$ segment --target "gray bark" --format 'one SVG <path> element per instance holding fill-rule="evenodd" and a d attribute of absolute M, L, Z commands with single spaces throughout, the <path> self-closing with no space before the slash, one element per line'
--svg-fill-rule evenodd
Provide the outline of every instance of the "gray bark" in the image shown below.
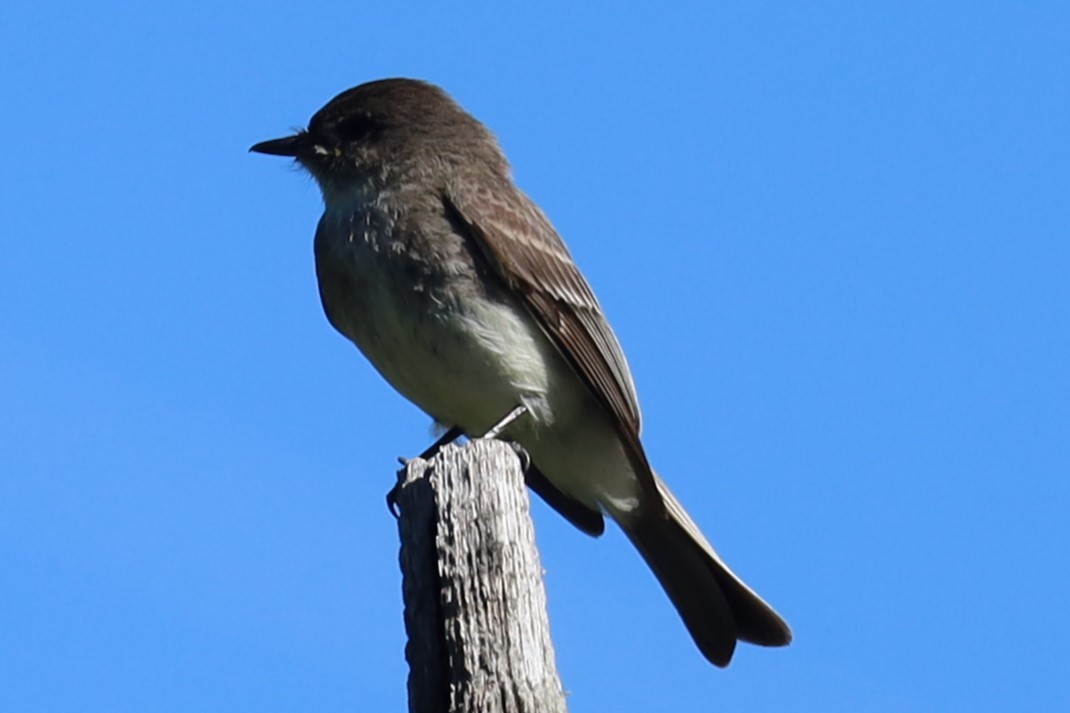
<path fill-rule="evenodd" d="M 406 656 L 410 666 L 408 686 L 410 713 L 566 713 L 564 695 L 556 670 L 546 611 L 546 598 L 520 462 L 510 445 L 489 440 L 444 447 L 431 461 L 416 459 L 406 464 L 397 497 L 407 637 Z"/>

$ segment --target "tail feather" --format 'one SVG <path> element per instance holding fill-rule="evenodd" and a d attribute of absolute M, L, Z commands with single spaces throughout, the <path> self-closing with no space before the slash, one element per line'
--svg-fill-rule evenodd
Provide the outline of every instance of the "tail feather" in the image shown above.
<path fill-rule="evenodd" d="M 738 640 L 766 646 L 788 645 L 792 637 L 789 627 L 779 615 L 726 566 L 663 482 L 655 476 L 656 482 L 665 504 L 665 513 L 643 514 L 634 519 L 621 521 L 625 532 L 648 564 L 675 606 L 699 649 L 710 662 L 722 667 L 729 663 Z"/>

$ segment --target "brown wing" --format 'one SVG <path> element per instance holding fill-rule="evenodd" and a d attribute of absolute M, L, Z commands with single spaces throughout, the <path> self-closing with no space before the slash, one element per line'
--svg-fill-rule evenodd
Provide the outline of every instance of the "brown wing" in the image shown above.
<path fill-rule="evenodd" d="M 620 432 L 637 462 L 640 478 L 653 488 L 653 480 L 647 476 L 649 467 L 639 440 L 641 418 L 634 385 L 626 360 L 594 294 L 576 266 L 562 240 L 537 206 L 510 184 L 499 184 L 498 189 L 467 190 L 463 196 L 454 191 L 445 195 L 446 207 L 468 229 L 469 235 L 506 283 L 518 293 L 544 329 L 598 398 L 615 418 Z"/>

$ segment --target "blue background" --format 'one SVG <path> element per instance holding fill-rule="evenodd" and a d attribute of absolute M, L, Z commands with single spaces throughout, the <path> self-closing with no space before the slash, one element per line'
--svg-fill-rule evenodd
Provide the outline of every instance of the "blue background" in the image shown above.
<path fill-rule="evenodd" d="M 537 3 L 522 11 L 495 3 L 110 3 L 8 3 L 0 29 L 3 243 L 0 296 L 0 711 L 187 711 L 404 710 L 406 674 L 395 525 L 382 504 L 398 456 L 418 453 L 431 437 L 426 418 L 389 389 L 320 314 L 310 244 L 321 201 L 310 179 L 246 147 L 299 126 L 335 93 L 372 78 L 415 75 L 439 83 L 498 134 L 521 184 L 550 215 L 602 300 L 636 372 L 651 458 L 727 558 L 794 625 L 796 644 L 780 651 L 743 647 L 727 672 L 704 663 L 649 573 L 616 529 L 591 541 L 538 503 L 535 511 L 559 663 L 572 711 L 1067 710 L 1070 381 L 1070 6 L 1064 2 L 704 3 L 633 7 L 620 3 Z"/>

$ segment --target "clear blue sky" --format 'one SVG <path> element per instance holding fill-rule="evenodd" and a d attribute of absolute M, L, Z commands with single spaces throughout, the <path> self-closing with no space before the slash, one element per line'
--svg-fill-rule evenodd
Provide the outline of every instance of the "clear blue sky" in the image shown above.
<path fill-rule="evenodd" d="M 0 276 L 0 711 L 403 711 L 406 673 L 395 524 L 382 504 L 398 456 L 416 454 L 429 440 L 428 420 L 386 386 L 320 314 L 310 244 L 321 201 L 310 179 L 246 148 L 300 125 L 335 93 L 372 78 L 413 75 L 442 85 L 498 134 L 521 184 L 549 213 L 603 302 L 636 372 L 649 455 L 730 562 L 792 622 L 797 643 L 782 651 L 743 647 L 727 672 L 704 663 L 649 573 L 617 531 L 588 540 L 539 504 L 535 513 L 559 662 L 573 712 L 1066 710 L 1070 585 L 1070 6 L 1066 2 L 700 3 L 629 8 L 625 3 L 538 3 L 519 11 L 494 3 L 169 3 L 16 3 L 0 23 L 4 253 Z"/>

